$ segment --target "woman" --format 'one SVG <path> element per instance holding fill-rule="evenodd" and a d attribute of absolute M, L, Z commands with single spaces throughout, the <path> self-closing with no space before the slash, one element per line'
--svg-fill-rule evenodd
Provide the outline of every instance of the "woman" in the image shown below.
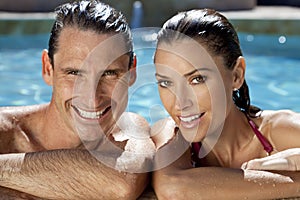
<path fill-rule="evenodd" d="M 233 27 L 224 16 L 214 10 L 204 9 L 184 12 L 178 14 L 167 21 L 158 35 L 158 42 L 154 60 L 156 67 L 156 75 L 161 101 L 177 127 L 168 132 L 166 130 L 160 131 L 161 123 L 168 123 L 169 118 L 159 122 L 153 126 L 152 133 L 158 133 L 153 138 L 157 145 L 161 146 L 160 151 L 169 156 L 173 152 L 162 151 L 172 144 L 176 150 L 181 136 L 192 145 L 189 149 L 177 160 L 170 165 L 154 172 L 153 185 L 159 199 L 262 199 L 300 196 L 300 176 L 298 172 L 272 173 L 264 171 L 241 170 L 241 165 L 245 168 L 261 168 L 254 164 L 270 162 L 266 169 L 289 169 L 297 170 L 297 158 L 299 161 L 300 133 L 300 115 L 290 111 L 264 111 L 251 105 L 245 75 L 246 64 L 241 51 L 237 34 Z M 256 163 L 255 158 L 265 158 Z M 163 160 L 164 155 L 159 155 L 159 161 Z M 274 153 L 269 159 L 265 157 Z M 276 154 L 279 150 L 282 154 Z"/>

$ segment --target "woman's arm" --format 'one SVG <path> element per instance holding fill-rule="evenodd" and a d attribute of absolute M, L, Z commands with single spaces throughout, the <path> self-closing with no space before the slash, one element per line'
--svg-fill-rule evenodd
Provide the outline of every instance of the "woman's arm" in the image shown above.
<path fill-rule="evenodd" d="M 274 173 L 263 171 L 246 170 L 215 167 L 207 167 L 193 168 L 190 163 L 190 152 L 189 150 L 175 162 L 169 166 L 154 172 L 153 177 L 153 186 L 159 199 L 231 199 L 229 200 L 238 199 L 269 199 L 300 196 L 300 173 L 291 172 L 284 175 L 282 175 L 278 172 Z"/>
<path fill-rule="evenodd" d="M 152 182 L 155 192 L 159 199 L 231 199 L 267 199 L 295 197 L 300 196 L 300 173 L 296 172 L 273 172 L 250 170 L 235 169 L 216 167 L 207 167 L 193 168 L 191 160 L 191 154 L 188 148 L 180 142 L 183 138 L 174 137 L 171 141 L 158 150 L 156 157 L 156 170 L 153 174 L 153 178 Z M 175 154 L 181 151 L 182 155 L 175 161 L 168 163 L 171 165 L 162 165 L 161 162 L 169 159 Z M 159 139 L 165 140 L 159 136 L 164 134 L 160 133 L 155 135 L 159 138 L 155 138 L 160 144 L 164 144 Z M 167 135 L 172 135 L 170 131 Z"/>
<path fill-rule="evenodd" d="M 107 166 L 96 159 L 86 150 L 55 150 L 52 151 L 28 153 L 10 154 L 0 155 L 0 170 L 1 168 L 0 185 L 2 186 L 43 198 L 52 199 L 127 199 L 136 199 L 142 192 L 147 185 L 148 174 L 137 174 L 121 172 Z"/>

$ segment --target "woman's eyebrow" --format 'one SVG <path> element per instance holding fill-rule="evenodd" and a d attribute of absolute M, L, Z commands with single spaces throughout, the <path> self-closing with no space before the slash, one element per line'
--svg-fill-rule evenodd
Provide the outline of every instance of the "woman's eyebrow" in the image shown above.
<path fill-rule="evenodd" d="M 162 78 L 169 78 L 167 76 L 161 75 L 157 73 L 155 73 L 155 76 L 158 76 Z"/>
<path fill-rule="evenodd" d="M 199 68 L 192 70 L 192 71 L 185 74 L 183 75 L 186 77 L 187 77 L 197 72 L 204 71 L 212 71 L 212 69 L 208 68 Z"/>

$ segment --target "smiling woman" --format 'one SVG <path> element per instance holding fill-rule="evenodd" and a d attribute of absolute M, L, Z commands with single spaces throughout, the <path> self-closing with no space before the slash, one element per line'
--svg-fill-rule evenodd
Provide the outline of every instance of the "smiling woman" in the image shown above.
<path fill-rule="evenodd" d="M 269 155 L 295 148 L 297 153 L 290 155 L 293 163 L 300 157 L 299 147 L 300 133 L 300 114 L 286 110 L 273 111 L 269 110 L 263 110 L 251 104 L 248 85 L 245 80 L 246 62 L 243 56 L 238 36 L 233 26 L 223 14 L 211 9 L 196 9 L 188 11 L 181 12 L 167 20 L 158 34 L 158 40 L 154 59 L 160 97 L 164 106 L 176 125 L 173 129 L 166 130 L 154 125 L 157 134 L 153 136 L 159 144 L 163 144 L 158 151 L 157 156 L 156 166 L 160 165 L 161 161 L 175 154 L 175 149 L 183 148 L 182 141 L 189 143 L 182 155 L 175 162 L 154 172 L 153 184 L 158 198 L 170 199 L 175 196 L 179 199 L 191 198 L 224 199 L 236 199 L 249 198 L 254 199 L 299 196 L 300 172 L 289 172 L 282 175 L 263 171 L 244 171 L 240 169 L 244 162 L 258 158 L 263 158 Z M 232 194 L 232 187 L 239 187 L 239 190 Z M 279 190 L 272 185 L 283 183 Z M 165 124 L 172 119 L 167 118 Z M 253 193 L 253 189 L 260 192 Z M 164 135 L 173 136 L 168 138 Z"/>

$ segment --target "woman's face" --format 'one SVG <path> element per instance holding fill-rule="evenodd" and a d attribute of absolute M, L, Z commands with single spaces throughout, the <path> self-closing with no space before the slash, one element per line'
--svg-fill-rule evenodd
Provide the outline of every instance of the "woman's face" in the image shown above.
<path fill-rule="evenodd" d="M 221 132 L 228 108 L 232 103 L 232 84 L 233 80 L 232 71 L 226 69 L 223 63 L 223 59 L 219 56 L 211 56 L 203 46 L 193 40 L 185 40 L 178 42 L 174 42 L 171 44 L 161 43 L 158 47 L 155 54 L 156 76 L 160 97 L 165 108 L 170 115 L 179 127 L 183 135 L 187 141 L 194 142 L 202 141 L 207 136 L 217 139 Z"/>

